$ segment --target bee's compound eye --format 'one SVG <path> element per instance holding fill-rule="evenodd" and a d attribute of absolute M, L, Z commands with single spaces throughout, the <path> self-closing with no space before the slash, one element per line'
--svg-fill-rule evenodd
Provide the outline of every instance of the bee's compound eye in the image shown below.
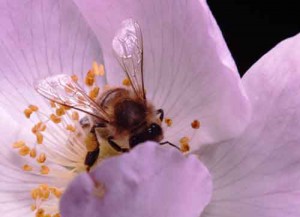
<path fill-rule="evenodd" d="M 149 137 L 158 136 L 162 134 L 162 130 L 160 126 L 158 124 L 152 123 L 154 124 L 151 124 L 147 130 L 147 134 Z"/>
<path fill-rule="evenodd" d="M 141 137 L 142 136 L 137 135 L 130 137 L 129 142 L 130 149 L 131 148 L 132 148 L 136 146 L 140 143 L 144 142 Z"/>

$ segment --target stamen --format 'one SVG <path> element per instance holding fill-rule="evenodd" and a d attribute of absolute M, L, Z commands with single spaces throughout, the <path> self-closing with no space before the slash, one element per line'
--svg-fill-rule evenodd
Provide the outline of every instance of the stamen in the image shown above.
<path fill-rule="evenodd" d="M 38 163 L 44 163 L 46 160 L 46 154 L 45 153 L 41 153 L 36 160 L 37 160 Z"/>
<path fill-rule="evenodd" d="M 40 171 L 41 174 L 47 175 L 50 171 L 50 170 L 47 166 L 43 165 L 42 164 Z"/>
<path fill-rule="evenodd" d="M 65 113 L 65 109 L 62 107 L 58 108 L 56 110 L 56 115 L 59 116 L 63 116 Z"/>
<path fill-rule="evenodd" d="M 182 137 L 179 142 L 180 142 L 180 150 L 184 153 L 189 151 L 190 149 L 190 148 L 189 144 L 190 140 L 189 138 L 185 136 L 186 137 Z"/>
<path fill-rule="evenodd" d="M 50 104 L 51 108 L 55 108 L 56 107 L 56 103 L 54 101 L 50 100 Z"/>
<path fill-rule="evenodd" d="M 165 118 L 165 122 L 168 127 L 171 127 L 173 123 L 172 119 L 168 118 Z"/>
<path fill-rule="evenodd" d="M 76 128 L 75 127 L 71 125 L 67 125 L 66 127 L 66 131 L 67 130 L 71 132 L 75 132 L 76 130 Z"/>
<path fill-rule="evenodd" d="M 28 108 L 32 110 L 34 112 L 38 111 L 39 110 L 38 106 L 34 105 L 29 105 L 29 107 Z"/>
<path fill-rule="evenodd" d="M 29 154 L 30 150 L 31 149 L 27 146 L 25 145 L 19 149 L 19 153 L 21 156 L 25 156 Z"/>
<path fill-rule="evenodd" d="M 31 149 L 29 154 L 31 158 L 35 158 L 37 154 L 36 151 L 36 149 L 34 148 L 32 149 Z"/>
<path fill-rule="evenodd" d="M 131 83 L 129 79 L 127 78 L 125 78 L 122 83 L 124 86 L 130 86 Z"/>
<path fill-rule="evenodd" d="M 97 147 L 98 146 L 97 139 L 94 135 L 95 134 L 90 133 L 86 135 L 85 141 L 86 147 L 88 151 L 94 151 Z"/>
<path fill-rule="evenodd" d="M 99 93 L 100 88 L 96 86 L 97 87 L 95 87 L 89 92 L 89 96 L 93 99 L 95 100 L 97 97 Z"/>
<path fill-rule="evenodd" d="M 37 144 L 42 144 L 43 142 L 44 137 L 42 133 L 38 132 L 36 134 L 36 138 Z"/>
<path fill-rule="evenodd" d="M 199 129 L 200 127 L 200 122 L 198 120 L 194 120 L 191 124 L 191 127 L 194 129 Z"/>
<path fill-rule="evenodd" d="M 79 113 L 77 111 L 73 111 L 71 116 L 74 121 L 78 121 L 79 119 Z"/>
<path fill-rule="evenodd" d="M 26 165 L 23 165 L 23 170 L 26 171 L 32 171 L 33 170 L 32 166 L 27 165 L 29 164 L 24 164 Z"/>
<path fill-rule="evenodd" d="M 71 79 L 75 82 L 79 82 L 77 81 L 79 80 L 77 75 L 71 75 Z"/>
<path fill-rule="evenodd" d="M 24 110 L 24 115 L 27 117 L 25 118 L 30 118 L 30 117 L 33 112 L 30 108 L 28 108 Z"/>
<path fill-rule="evenodd" d="M 89 70 L 85 78 L 85 84 L 88 86 L 93 86 L 93 85 L 95 82 L 95 74 L 93 70 Z"/>
<path fill-rule="evenodd" d="M 96 61 L 94 61 L 92 67 L 92 69 L 95 74 L 95 75 L 99 76 L 103 76 L 105 74 L 104 70 L 104 66 L 102 64 L 98 65 Z"/>
<path fill-rule="evenodd" d="M 34 211 L 35 211 L 37 207 L 35 206 L 37 205 L 33 204 L 31 206 L 31 210 Z"/>
<path fill-rule="evenodd" d="M 51 114 L 50 116 L 50 120 L 55 123 L 57 124 L 61 122 L 61 117 L 54 115 L 56 114 Z"/>
<path fill-rule="evenodd" d="M 15 141 L 17 142 L 13 143 L 12 147 L 15 148 L 20 148 L 24 146 L 25 146 L 25 142 L 22 140 L 18 140 L 20 141 Z"/>

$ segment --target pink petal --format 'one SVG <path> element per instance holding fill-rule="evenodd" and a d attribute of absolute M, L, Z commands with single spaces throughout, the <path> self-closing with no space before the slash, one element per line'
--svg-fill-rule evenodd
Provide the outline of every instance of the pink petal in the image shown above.
<path fill-rule="evenodd" d="M 23 110 L 30 104 L 41 104 L 41 98 L 33 88 L 34 81 L 55 74 L 67 73 L 70 74 L 76 74 L 81 78 L 90 68 L 94 60 L 100 62 L 101 58 L 101 52 L 97 41 L 82 17 L 77 8 L 71 1 L 57 0 L 48 0 L 44 1 L 34 0 L 25 1 L 21 0 L 5 0 L 0 3 L 1 12 L 0 17 L 0 57 L 0 103 L 2 108 L 4 108 L 12 114 L 14 118 L 18 118 Z"/>
<path fill-rule="evenodd" d="M 164 108 L 167 117 L 173 118 L 174 126 L 171 130 L 166 131 L 166 138 L 176 143 L 182 135 L 194 133 L 195 149 L 200 144 L 220 141 L 239 134 L 244 128 L 249 116 L 249 107 L 240 83 L 240 79 L 236 67 L 219 29 L 205 1 L 201 0 L 178 1 L 174 0 L 141 0 L 104 0 L 100 1 L 94 0 L 81 1 L 74 0 L 97 35 L 103 49 L 106 68 L 108 72 L 108 79 L 110 83 L 119 84 L 125 76 L 113 53 L 112 46 L 112 40 L 115 34 L 125 19 L 132 18 L 140 24 L 144 40 L 144 66 L 145 82 L 148 99 L 154 102 L 155 108 Z M 191 132 L 190 123 L 195 119 L 199 119 L 202 124 L 202 129 L 196 132 Z"/>
<path fill-rule="evenodd" d="M 300 64 L 299 60 L 300 52 L 300 34 L 279 44 L 254 65 L 245 75 L 243 82 L 253 107 L 253 117 L 251 123 L 240 138 L 202 151 L 200 157 L 208 167 L 213 176 L 214 190 L 212 201 L 202 216 L 209 217 L 296 217 L 300 216 L 300 123 Z"/>
<path fill-rule="evenodd" d="M 195 156 L 184 157 L 180 152 L 173 148 L 164 148 L 159 146 L 155 143 L 149 142 L 139 146 L 128 154 L 106 160 L 97 168 L 89 174 L 87 173 L 82 174 L 73 181 L 63 196 L 61 202 L 61 208 L 62 216 L 67 217 L 87 216 L 92 217 L 100 216 L 103 217 L 127 217 L 131 216 L 156 217 L 198 217 L 210 199 L 212 186 L 209 173 Z M 104 185 L 105 192 L 102 197 L 96 196 L 95 183 Z"/>

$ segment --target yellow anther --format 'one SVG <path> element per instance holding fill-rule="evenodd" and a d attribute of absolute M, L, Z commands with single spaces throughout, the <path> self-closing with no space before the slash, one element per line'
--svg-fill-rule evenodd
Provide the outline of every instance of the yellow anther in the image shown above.
<path fill-rule="evenodd" d="M 45 153 L 41 153 L 36 160 L 37 160 L 38 163 L 44 163 L 46 160 L 46 154 Z"/>
<path fill-rule="evenodd" d="M 60 217 L 62 216 L 58 213 L 57 212 L 54 216 L 53 214 L 53 217 Z"/>
<path fill-rule="evenodd" d="M 182 144 L 189 143 L 190 139 L 187 137 L 182 137 L 179 142 Z"/>
<path fill-rule="evenodd" d="M 61 117 L 57 116 L 53 114 L 50 115 L 50 120 L 55 123 L 57 124 L 61 122 Z"/>
<path fill-rule="evenodd" d="M 200 127 L 200 122 L 198 120 L 194 120 L 191 124 L 191 127 L 194 129 L 199 129 Z"/>
<path fill-rule="evenodd" d="M 36 200 L 39 196 L 39 189 L 34 189 L 32 190 L 31 191 L 31 196 L 33 200 Z"/>
<path fill-rule="evenodd" d="M 87 134 L 87 135 L 85 139 L 85 144 L 88 151 L 94 151 L 97 147 L 98 146 L 97 139 L 94 134 L 91 133 Z"/>
<path fill-rule="evenodd" d="M 44 211 L 45 213 L 44 209 L 40 208 L 41 209 L 38 209 L 36 213 L 36 217 L 44 217 Z"/>
<path fill-rule="evenodd" d="M 50 102 L 50 106 L 53 108 L 57 107 L 56 106 L 56 103 L 55 102 L 51 100 Z"/>
<path fill-rule="evenodd" d="M 172 126 L 173 122 L 172 119 L 168 118 L 165 118 L 165 122 L 168 127 Z"/>
<path fill-rule="evenodd" d="M 23 170 L 26 171 L 31 171 L 34 169 L 32 167 L 27 164 L 23 165 Z"/>
<path fill-rule="evenodd" d="M 42 165 L 40 171 L 40 173 L 45 175 L 49 173 L 50 171 L 49 167 L 48 167 L 44 165 Z"/>
<path fill-rule="evenodd" d="M 131 83 L 129 79 L 127 78 L 125 78 L 122 83 L 124 86 L 130 86 Z"/>
<path fill-rule="evenodd" d="M 71 75 L 71 79 L 75 82 L 79 82 L 77 81 L 79 80 L 77 75 Z"/>
<path fill-rule="evenodd" d="M 93 86 L 93 85 L 95 81 L 95 72 L 93 70 L 89 70 L 85 78 L 85 84 L 88 86 Z"/>
<path fill-rule="evenodd" d="M 40 122 L 38 123 L 32 127 L 32 133 L 36 134 L 38 131 L 45 131 L 46 129 L 46 125 L 42 122 Z"/>
<path fill-rule="evenodd" d="M 43 215 L 43 217 L 51 217 L 51 215 L 50 214 L 47 214 Z"/>
<path fill-rule="evenodd" d="M 37 207 L 35 206 L 37 205 L 33 204 L 31 206 L 31 210 L 34 211 L 35 211 Z"/>
<path fill-rule="evenodd" d="M 53 187 L 54 188 L 50 188 L 51 193 L 57 198 L 60 198 L 62 194 L 62 191 L 57 188 Z"/>
<path fill-rule="evenodd" d="M 104 66 L 102 64 L 98 65 L 96 61 L 94 61 L 92 67 L 92 69 L 95 75 L 99 76 L 103 76 L 104 74 Z"/>
<path fill-rule="evenodd" d="M 36 135 L 36 140 L 37 144 L 42 144 L 43 142 L 43 138 L 44 140 L 43 134 L 39 132 L 37 132 Z"/>
<path fill-rule="evenodd" d="M 24 146 L 25 146 L 25 142 L 23 140 L 19 140 L 14 143 L 12 145 L 13 148 L 20 148 Z"/>
<path fill-rule="evenodd" d="M 89 92 L 89 96 L 93 99 L 96 99 L 99 93 L 100 88 L 96 86 L 97 87 L 95 87 Z"/>
<path fill-rule="evenodd" d="M 48 184 L 40 184 L 39 187 L 40 190 L 44 191 L 48 191 L 50 189 Z"/>
<path fill-rule="evenodd" d="M 30 150 L 31 149 L 27 146 L 25 145 L 19 149 L 19 153 L 21 156 L 25 156 L 29 154 Z"/>
<path fill-rule="evenodd" d="M 188 143 L 181 143 L 180 148 L 180 150 L 184 153 L 189 151 L 190 149 L 190 147 Z"/>
<path fill-rule="evenodd" d="M 32 110 L 34 112 L 38 111 L 39 110 L 38 106 L 34 105 L 29 105 L 29 107 L 28 108 Z"/>
<path fill-rule="evenodd" d="M 61 107 L 65 110 L 70 110 L 72 108 L 69 106 L 61 105 Z"/>
<path fill-rule="evenodd" d="M 42 191 L 41 193 L 41 197 L 43 200 L 47 200 L 48 199 L 50 195 L 50 191 L 48 190 L 46 191 Z"/>
<path fill-rule="evenodd" d="M 62 107 L 56 109 L 56 114 L 57 116 L 61 116 L 65 114 L 65 109 Z"/>
<path fill-rule="evenodd" d="M 34 148 L 32 149 L 31 149 L 29 154 L 31 158 L 35 158 L 37 154 L 36 151 L 36 149 Z"/>
<path fill-rule="evenodd" d="M 67 130 L 71 132 L 75 132 L 76 130 L 76 128 L 75 127 L 71 125 L 67 125 L 66 128 Z"/>
<path fill-rule="evenodd" d="M 72 118 L 74 121 L 78 121 L 79 119 L 79 113 L 77 111 L 73 111 L 72 114 Z"/>
<path fill-rule="evenodd" d="M 27 118 L 31 118 L 30 117 L 33 112 L 30 108 L 28 108 L 24 110 L 24 114 Z"/>

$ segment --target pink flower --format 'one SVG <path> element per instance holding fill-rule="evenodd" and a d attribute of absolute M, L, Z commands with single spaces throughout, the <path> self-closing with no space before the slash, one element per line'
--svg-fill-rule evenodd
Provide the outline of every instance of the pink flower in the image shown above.
<path fill-rule="evenodd" d="M 298 35 L 279 45 L 252 67 L 241 82 L 234 62 L 227 48 L 220 31 L 205 2 L 201 0 L 179 1 L 137 0 L 84 1 L 54 0 L 36 1 L 9 0 L 1 2 L 0 30 L 0 73 L 1 130 L 2 140 L 0 166 L 0 210 L 3 217 L 26 216 L 59 216 L 61 211 L 64 217 L 89 216 L 154 216 L 158 217 L 239 216 L 265 216 L 270 217 L 299 216 L 298 191 L 298 118 L 298 87 L 297 76 L 300 71 L 298 61 L 300 43 Z M 127 154 L 105 160 L 89 173 L 85 172 L 84 159 L 87 151 L 84 141 L 86 133 L 78 121 L 84 115 L 52 103 L 52 108 L 34 89 L 33 85 L 37 80 L 57 74 L 75 74 L 74 79 L 84 80 L 88 69 L 100 67 L 94 61 L 105 64 L 106 76 L 98 76 L 92 87 L 84 87 L 87 92 L 99 86 L 101 91 L 105 84 L 120 86 L 125 75 L 113 53 L 112 40 L 124 20 L 135 19 L 141 27 L 143 36 L 145 86 L 148 100 L 158 109 L 163 108 L 169 124 L 163 123 L 165 139 L 179 146 L 182 137 L 189 140 L 190 154 L 185 156 L 172 147 L 161 147 L 150 142 L 141 145 Z M 190 126 L 194 119 L 200 122 L 200 129 L 195 129 Z"/>

